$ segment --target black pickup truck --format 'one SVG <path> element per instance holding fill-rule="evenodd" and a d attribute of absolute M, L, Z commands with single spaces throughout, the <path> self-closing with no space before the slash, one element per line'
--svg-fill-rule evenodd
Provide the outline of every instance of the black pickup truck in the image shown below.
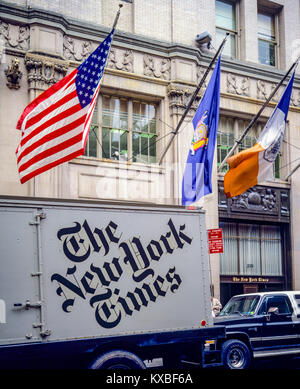
<path fill-rule="evenodd" d="M 242 369 L 249 368 L 254 358 L 269 357 L 283 355 L 300 354 L 300 291 L 284 291 L 280 292 L 273 292 L 239 295 L 232 297 L 224 307 L 218 316 L 214 318 L 215 325 L 225 325 L 226 329 L 226 340 L 222 345 L 222 359 L 225 367 L 232 369 Z"/>

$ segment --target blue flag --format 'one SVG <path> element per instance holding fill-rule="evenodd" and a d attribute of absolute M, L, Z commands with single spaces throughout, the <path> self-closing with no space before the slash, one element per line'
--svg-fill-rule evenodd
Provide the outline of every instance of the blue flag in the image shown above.
<path fill-rule="evenodd" d="M 194 135 L 189 152 L 182 183 L 182 205 L 188 205 L 194 203 L 202 197 L 212 192 L 211 176 L 219 117 L 220 83 L 220 68 L 221 56 L 218 61 L 206 90 L 193 119 Z"/>

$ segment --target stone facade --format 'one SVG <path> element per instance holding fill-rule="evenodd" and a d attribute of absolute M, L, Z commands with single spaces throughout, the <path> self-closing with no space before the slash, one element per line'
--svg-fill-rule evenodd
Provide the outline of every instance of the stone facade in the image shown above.
<path fill-rule="evenodd" d="M 180 204 L 182 174 L 193 131 L 191 120 L 206 85 L 202 89 L 191 110 L 161 165 L 148 165 L 118 161 L 108 161 L 84 156 L 53 169 L 22 185 L 18 181 L 15 157 L 15 151 L 21 135 L 14 129 L 18 118 L 27 104 L 39 94 L 79 65 L 97 46 L 110 30 L 120 0 L 89 0 L 84 2 L 77 0 L 58 0 L 52 1 L 22 0 L 17 3 L 7 0 L 0 3 L 0 41 L 1 45 L 0 110 L 0 194 L 83 199 L 112 199 L 173 204 Z M 161 2 L 157 0 L 134 0 L 130 3 L 124 2 L 102 84 L 103 93 L 117 92 L 122 95 L 150 99 L 158 104 L 161 119 L 158 132 L 157 155 L 161 155 L 193 92 L 212 57 L 195 45 L 195 35 L 207 30 L 215 37 L 215 11 L 214 0 L 168 0 Z M 296 53 L 300 54 L 300 43 L 299 2 L 295 0 L 257 0 L 239 0 L 238 7 L 240 28 L 238 36 L 239 46 L 237 59 L 232 60 L 224 57 L 222 61 L 221 92 L 221 112 L 251 120 L 287 69 L 294 62 Z M 275 193 L 273 183 L 266 183 L 263 196 L 255 191 L 245 199 L 236 200 L 230 204 L 230 211 L 243 214 L 245 208 L 255 210 L 255 203 L 260 195 L 261 203 L 256 205 L 269 212 L 279 212 L 282 218 L 284 193 L 290 192 L 288 216 L 291 227 L 291 246 L 293 287 L 300 289 L 300 270 L 299 266 L 300 244 L 296 232 L 300 225 L 300 217 L 296 210 L 300 200 L 300 168 L 287 180 L 277 180 Z M 271 7 L 279 13 L 278 22 L 280 31 L 279 66 L 275 68 L 257 64 L 257 13 L 258 5 Z M 294 167 L 299 156 L 300 140 L 299 116 L 300 112 L 300 68 L 298 68 L 291 102 L 287 139 L 285 176 Z M 200 200 L 199 205 L 204 206 L 207 213 L 207 228 L 218 228 L 219 212 L 222 207 L 222 195 L 218 193 L 218 181 L 222 183 L 222 174 L 217 175 L 216 162 L 213 174 L 213 193 Z M 211 257 L 212 280 L 216 295 L 219 294 L 219 255 L 214 253 Z M 19 77 L 16 82 L 18 88 L 9 88 L 7 74 L 9 67 L 17 57 L 19 64 Z M 280 96 L 283 87 L 263 113 L 263 118 L 268 118 Z M 266 195 L 275 196 L 276 201 L 266 200 Z"/>

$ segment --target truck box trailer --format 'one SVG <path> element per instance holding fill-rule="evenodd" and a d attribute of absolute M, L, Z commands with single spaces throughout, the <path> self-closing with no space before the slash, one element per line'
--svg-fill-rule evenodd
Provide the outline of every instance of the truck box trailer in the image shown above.
<path fill-rule="evenodd" d="M 142 205 L 112 202 L 54 200 L 32 198 L 0 197 L 0 298 L 5 309 L 0 326 L 0 359 L 2 367 L 68 366 L 87 368 L 105 368 L 122 367 L 145 368 L 155 361 L 165 367 L 181 367 L 190 364 L 204 367 L 223 363 L 215 344 L 225 337 L 225 326 L 213 326 L 210 298 L 210 273 L 205 215 L 200 209 L 188 210 L 182 207 Z"/>

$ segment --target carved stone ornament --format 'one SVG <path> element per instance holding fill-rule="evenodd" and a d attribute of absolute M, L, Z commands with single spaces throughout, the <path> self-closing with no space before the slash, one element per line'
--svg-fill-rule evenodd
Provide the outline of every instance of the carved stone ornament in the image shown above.
<path fill-rule="evenodd" d="M 228 73 L 227 76 L 227 92 L 230 93 L 239 95 L 244 96 L 249 96 L 249 92 L 250 84 L 249 77 L 240 77 L 230 73 Z"/>
<path fill-rule="evenodd" d="M 296 107 L 300 107 L 300 90 L 298 90 L 294 89 L 292 93 L 291 100 L 291 105 L 295 106 Z"/>
<path fill-rule="evenodd" d="M 269 94 L 267 91 L 267 89 L 266 82 L 262 80 L 258 80 L 257 83 L 257 98 L 262 100 L 266 100 L 268 98 Z"/>
<path fill-rule="evenodd" d="M 65 58 L 69 60 L 82 62 L 84 60 L 92 53 L 94 49 L 91 41 L 74 40 L 73 38 L 67 35 L 65 35 L 63 41 L 63 54 Z"/>
<path fill-rule="evenodd" d="M 181 111 L 186 109 L 187 106 L 194 91 L 192 88 L 188 88 L 178 84 L 171 83 L 168 87 L 167 92 L 169 100 L 169 106 L 172 114 L 177 113 L 181 113 Z M 190 115 L 194 115 L 195 112 L 199 104 L 201 97 L 200 93 L 195 99 L 190 110 Z"/>
<path fill-rule="evenodd" d="M 126 50 L 126 51 L 114 48 L 110 48 L 110 54 L 109 54 L 107 67 L 113 69 L 115 69 L 129 72 L 133 72 L 134 67 L 133 66 L 133 54 L 132 50 Z"/>
<path fill-rule="evenodd" d="M 148 54 L 144 54 L 144 75 L 157 78 L 161 78 L 167 80 L 171 79 L 170 78 L 170 74 L 171 64 L 169 59 L 163 58 L 162 59 L 153 57 Z"/>
<path fill-rule="evenodd" d="M 198 66 L 196 71 L 197 77 L 197 84 L 199 84 L 207 69 L 203 67 L 199 66 Z M 202 89 L 205 90 L 207 88 L 208 84 L 209 77 L 207 77 L 203 84 Z"/>
<path fill-rule="evenodd" d="M 24 25 L 22 26 L 17 25 L 9 24 L 3 21 L 0 21 L 0 35 L 1 39 L 5 41 L 5 46 L 7 47 L 24 50 L 25 51 L 29 49 L 30 32 L 29 27 Z"/>
<path fill-rule="evenodd" d="M 57 82 L 65 76 L 67 72 L 68 68 L 68 62 L 60 60 L 31 53 L 26 53 L 25 59 L 25 63 L 28 73 L 28 81 L 29 89 L 35 89 L 44 90 Z"/>
<path fill-rule="evenodd" d="M 232 198 L 231 210 L 240 212 L 244 210 L 247 211 L 254 211 L 262 213 L 273 213 L 277 214 L 279 210 L 278 205 L 278 197 L 275 190 L 268 188 L 260 189 L 256 188 L 252 188 L 247 191 L 239 196 Z"/>
<path fill-rule="evenodd" d="M 14 58 L 11 62 L 11 65 L 6 69 L 5 70 L 5 74 L 7 78 L 7 82 L 8 81 L 6 85 L 11 89 L 19 89 L 20 87 L 20 81 L 22 77 L 22 73 L 20 70 L 20 65 L 19 60 L 18 58 Z"/>

